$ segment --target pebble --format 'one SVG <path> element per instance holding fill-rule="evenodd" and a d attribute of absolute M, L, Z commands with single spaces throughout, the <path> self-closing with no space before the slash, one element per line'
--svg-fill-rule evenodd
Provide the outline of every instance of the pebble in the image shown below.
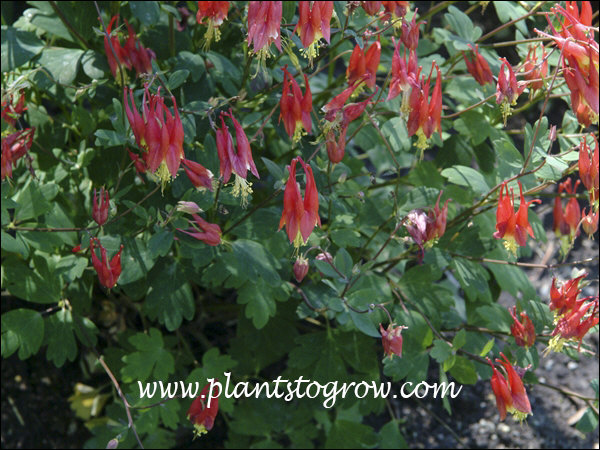
<path fill-rule="evenodd" d="M 500 423 L 497 428 L 499 433 L 506 434 L 508 434 L 510 431 L 510 427 L 504 423 Z"/>
<path fill-rule="evenodd" d="M 578 363 L 574 361 L 570 361 L 567 365 L 568 369 L 574 371 L 572 370 L 576 370 L 579 366 L 579 364 Z"/>
<path fill-rule="evenodd" d="M 551 370 L 555 363 L 556 362 L 552 359 L 549 359 L 544 366 L 545 370 L 551 371 L 549 370 Z"/>

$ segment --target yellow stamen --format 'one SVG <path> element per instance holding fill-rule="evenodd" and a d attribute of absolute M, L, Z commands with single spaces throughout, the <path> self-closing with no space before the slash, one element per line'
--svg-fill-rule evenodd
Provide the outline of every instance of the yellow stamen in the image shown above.
<path fill-rule="evenodd" d="M 248 196 L 253 193 L 252 187 L 251 189 L 252 184 L 245 179 L 234 173 L 235 177 L 235 180 L 233 189 L 232 194 L 234 197 L 241 197 L 241 207 L 246 208 L 248 201 Z"/>
<path fill-rule="evenodd" d="M 299 249 L 303 244 L 304 246 L 304 241 L 301 234 L 300 230 L 298 230 L 298 232 L 293 242 L 293 244 L 295 248 L 295 254 L 297 254 Z"/>
<path fill-rule="evenodd" d="M 512 113 L 512 108 L 510 104 L 507 100 L 505 100 L 501 103 L 500 107 L 504 123 L 505 128 L 506 127 L 508 118 Z"/>
<path fill-rule="evenodd" d="M 510 237 L 506 237 L 508 238 L 505 238 L 503 244 L 506 250 L 511 253 L 516 257 L 517 255 L 517 250 L 518 246 L 514 238 Z"/>
<path fill-rule="evenodd" d="M 163 161 L 158 168 L 155 173 L 155 174 L 159 179 L 161 183 L 161 193 L 165 192 L 164 191 L 165 186 L 169 183 L 171 179 L 171 175 L 168 169 L 167 165 L 165 161 Z"/>
<path fill-rule="evenodd" d="M 422 129 L 423 128 L 419 128 L 416 133 L 418 139 L 415 145 L 421 152 L 420 153 L 420 158 L 418 159 L 422 160 L 423 158 L 423 153 L 428 147 L 428 141 Z"/>

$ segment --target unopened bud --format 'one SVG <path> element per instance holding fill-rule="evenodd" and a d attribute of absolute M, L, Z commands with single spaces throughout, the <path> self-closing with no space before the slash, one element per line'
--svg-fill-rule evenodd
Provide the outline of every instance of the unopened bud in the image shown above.
<path fill-rule="evenodd" d="M 293 269 L 294 275 L 299 284 L 303 279 L 307 274 L 309 269 L 309 261 L 302 257 L 298 257 L 294 264 Z"/>

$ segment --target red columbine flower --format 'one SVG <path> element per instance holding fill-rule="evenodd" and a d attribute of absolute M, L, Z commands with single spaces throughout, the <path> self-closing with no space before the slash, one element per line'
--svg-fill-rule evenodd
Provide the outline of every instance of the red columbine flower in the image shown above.
<path fill-rule="evenodd" d="M 164 187 L 171 177 L 175 178 L 184 155 L 183 147 L 184 133 L 175 98 L 171 97 L 174 109 L 174 116 L 166 106 L 163 99 L 160 95 L 160 87 L 157 94 L 150 94 L 146 83 L 143 101 L 143 117 L 139 114 L 133 98 L 133 92 L 129 89 L 129 96 L 132 104 L 131 109 L 127 97 L 127 88 L 124 88 L 124 97 L 125 111 L 134 134 L 137 143 L 144 151 L 143 156 L 147 169 L 151 172 L 156 173 Z"/>
<path fill-rule="evenodd" d="M 533 345 L 536 337 L 535 330 L 533 323 L 524 310 L 520 314 L 520 320 L 517 319 L 516 306 L 511 309 L 509 307 L 509 311 L 514 321 L 511 327 L 511 333 L 514 338 L 517 345 L 524 347 L 529 347 Z"/>
<path fill-rule="evenodd" d="M 402 26 L 400 19 L 403 19 L 409 9 L 409 1 L 381 1 L 384 7 L 387 20 L 391 19 L 394 23 L 394 27 L 398 28 Z"/>
<path fill-rule="evenodd" d="M 401 29 L 402 27 L 402 32 L 401 39 L 407 49 L 416 50 L 418 46 L 419 36 L 419 28 L 421 24 L 425 24 L 427 21 L 421 21 L 417 23 L 416 20 L 418 9 L 415 9 L 412 21 L 409 23 L 403 19 Z"/>
<path fill-rule="evenodd" d="M 211 192 L 213 189 L 212 182 L 213 176 L 212 172 L 200 164 L 198 163 L 184 158 L 182 161 L 183 167 L 188 177 L 192 183 L 197 189 L 202 187 L 210 190 Z"/>
<path fill-rule="evenodd" d="M 136 154 L 127 149 L 130 158 L 134 164 L 135 169 L 138 174 L 142 174 L 146 172 L 147 171 L 147 167 L 143 159 L 142 159 Z"/>
<path fill-rule="evenodd" d="M 382 344 L 384 349 L 384 353 L 386 357 L 390 357 L 391 360 L 395 354 L 399 357 L 402 357 L 402 348 L 403 338 L 401 334 L 402 330 L 409 328 L 405 326 L 397 326 L 391 322 L 387 328 L 387 330 L 383 328 L 382 324 L 380 324 L 380 331 L 382 338 Z"/>
<path fill-rule="evenodd" d="M 548 70 L 548 64 L 545 49 L 542 45 L 542 59 L 541 63 L 538 63 L 536 52 L 538 45 L 529 46 L 528 54 L 523 64 L 524 75 L 525 79 L 529 82 L 528 86 L 532 92 L 543 87 L 543 79 L 547 76 Z"/>
<path fill-rule="evenodd" d="M 582 212 L 581 225 L 584 230 L 590 239 L 593 239 L 593 235 L 598 231 L 598 225 L 599 213 L 592 210 L 594 209 L 590 207 L 587 215 L 585 212 L 585 208 Z"/>
<path fill-rule="evenodd" d="M 231 109 L 228 113 L 221 112 L 220 116 L 221 122 L 221 128 L 216 130 L 216 140 L 220 165 L 220 173 L 224 183 L 228 182 L 232 173 L 235 175 L 235 182 L 232 194 L 235 196 L 241 196 L 242 202 L 242 206 L 246 207 L 248 195 L 252 193 L 251 184 L 246 179 L 248 169 L 258 178 L 260 178 L 253 160 L 250 145 L 246 135 L 243 129 L 239 123 L 233 116 Z M 236 134 L 236 149 L 234 151 L 233 140 L 228 128 L 225 124 L 224 117 L 228 117 L 233 121 Z"/>
<path fill-rule="evenodd" d="M 427 223 L 426 232 L 426 241 L 433 243 L 437 239 L 441 238 L 445 232 L 447 219 L 448 205 L 449 199 L 447 199 L 442 209 L 439 208 L 439 204 L 443 191 L 440 191 L 434 208 L 429 210 L 428 217 L 431 220 Z"/>
<path fill-rule="evenodd" d="M 371 89 L 375 86 L 377 69 L 379 65 L 381 52 L 381 45 L 378 38 L 365 53 L 366 41 L 362 50 L 358 44 L 357 44 L 354 49 L 349 62 L 346 73 L 346 77 L 349 85 L 351 86 L 356 83 L 361 84 L 363 79 L 365 83 Z"/>
<path fill-rule="evenodd" d="M 505 361 L 495 360 L 502 365 L 506 374 L 506 379 L 496 368 L 489 358 L 487 359 L 493 370 L 493 375 L 491 379 L 491 386 L 496 398 L 497 405 L 502 422 L 506 417 L 506 412 L 513 414 L 517 420 L 522 421 L 531 413 L 531 408 L 529 400 L 521 378 L 517 372 L 507 359 L 503 353 L 499 353 Z"/>
<path fill-rule="evenodd" d="M 595 135 L 592 132 L 591 136 L 593 137 L 595 144 L 591 158 L 589 154 L 590 150 L 585 138 L 582 139 L 579 152 L 579 161 L 578 163 L 580 178 L 589 193 L 590 202 L 596 211 L 598 210 L 599 192 L 599 154 L 600 156 L 598 141 Z"/>
<path fill-rule="evenodd" d="M 498 77 L 496 97 L 497 104 L 501 104 L 501 110 L 503 117 L 505 127 L 506 125 L 507 119 L 510 115 L 512 110 L 510 105 L 515 105 L 518 97 L 522 93 L 525 88 L 525 84 L 518 83 L 512 67 L 506 58 L 500 58 L 502 63 Z M 508 76 L 506 75 L 505 66 L 508 72 Z"/>
<path fill-rule="evenodd" d="M 407 123 L 407 127 L 409 136 L 417 135 L 418 139 L 415 146 L 423 152 L 428 146 L 428 140 L 432 135 L 434 131 L 437 131 L 441 138 L 441 112 L 442 108 L 441 85 L 441 73 L 438 67 L 434 60 L 429 77 L 426 83 L 424 77 L 421 79 L 420 86 L 414 86 L 411 93 L 409 103 L 411 109 Z M 429 98 L 429 92 L 431 76 L 435 67 L 437 74 L 436 83 L 430 101 Z"/>
<path fill-rule="evenodd" d="M 91 256 L 93 265 L 98 275 L 99 280 L 102 285 L 109 289 L 115 286 L 121 273 L 121 253 L 123 249 L 123 245 L 121 245 L 119 252 L 114 255 L 109 263 L 106 250 L 101 244 L 98 238 L 90 238 L 90 244 Z M 96 254 L 96 248 L 100 248 L 101 257 L 101 261 Z"/>
<path fill-rule="evenodd" d="M 221 235 L 222 233 L 220 227 L 216 224 L 211 224 L 198 215 L 196 214 L 192 214 L 193 220 L 188 220 L 191 227 L 185 230 L 177 228 L 178 231 L 185 233 L 211 246 L 218 246 L 221 242 Z"/>
<path fill-rule="evenodd" d="M 94 220 L 100 227 L 107 221 L 108 217 L 110 203 L 109 198 L 109 193 L 102 187 L 99 193 L 99 196 L 96 195 L 96 189 L 94 189 L 93 198 L 93 207 L 92 216 Z M 100 199 L 98 202 L 98 198 Z"/>
<path fill-rule="evenodd" d="M 351 86 L 335 97 L 321 109 L 325 112 L 325 125 L 323 128 L 323 133 L 326 137 L 327 154 L 333 164 L 340 162 L 343 158 L 345 150 L 346 136 L 348 125 L 359 117 L 364 111 L 366 107 L 371 101 L 377 90 L 365 100 L 357 103 L 345 104 L 346 102 L 366 77 L 362 77 Z M 338 132 L 338 138 L 335 137 Z"/>
<path fill-rule="evenodd" d="M 563 56 L 562 61 L 563 75 L 571 92 L 572 108 L 581 124 L 588 126 L 592 123 L 598 123 L 599 105 L 599 82 L 598 78 L 599 58 L 599 46 L 594 37 L 594 30 L 592 26 L 592 10 L 590 2 L 582 2 L 582 8 L 580 14 L 576 2 L 567 2 L 567 9 L 557 4 L 552 10 L 554 16 L 562 17 L 560 32 L 555 29 L 547 14 L 546 17 L 552 32 L 552 35 L 536 30 L 539 34 L 553 39 L 558 48 L 562 51 Z"/>
<path fill-rule="evenodd" d="M 286 131 L 294 143 L 298 142 L 302 135 L 303 128 L 306 133 L 310 133 L 312 129 L 312 122 L 310 114 L 312 110 L 312 96 L 307 76 L 304 73 L 305 87 L 305 92 L 303 96 L 297 81 L 287 72 L 287 64 L 282 69 L 284 73 L 283 90 L 280 102 L 280 113 L 279 120 L 283 119 Z"/>
<path fill-rule="evenodd" d="M 128 30 L 128 37 L 125 42 L 125 46 L 121 46 L 119 35 L 112 35 L 112 29 L 115 24 L 118 28 L 119 15 L 114 15 L 106 29 L 107 34 L 104 38 L 104 47 L 112 74 L 119 84 L 121 83 L 120 77 L 116 76 L 120 65 L 123 69 L 123 75 L 126 76 L 124 69 L 130 69 L 133 67 L 138 75 L 152 72 L 151 60 L 155 58 L 155 53 L 151 50 L 144 47 L 137 37 L 134 30 L 125 18 L 125 22 Z"/>
<path fill-rule="evenodd" d="M 252 44 L 254 53 L 259 55 L 257 56 L 262 65 L 270 54 L 270 46 L 273 41 L 281 53 L 281 43 L 280 26 L 282 18 L 282 1 L 270 1 L 266 2 L 260 1 L 250 1 L 248 8 L 248 45 Z"/>
<path fill-rule="evenodd" d="M 526 203 L 522 190 L 522 186 L 519 180 L 520 198 L 520 203 L 518 211 L 514 213 L 514 193 L 512 187 L 510 190 L 510 198 L 506 181 L 501 186 L 498 206 L 496 214 L 496 232 L 492 235 L 497 239 L 504 239 L 504 244 L 505 248 L 516 256 L 517 246 L 525 246 L 528 234 L 535 239 L 534 233 L 528 220 L 528 208 L 531 203 L 542 203 L 538 198 Z"/>
<path fill-rule="evenodd" d="M 317 190 L 313 175 L 312 168 L 307 164 L 298 156 L 292 160 L 290 165 L 288 166 L 289 176 L 284 193 L 284 207 L 279 226 L 279 231 L 285 224 L 288 237 L 291 243 L 297 248 L 306 243 L 313 229 L 317 224 L 321 226 L 320 218 L 318 212 L 319 203 Z M 298 183 L 296 181 L 296 165 L 297 161 L 301 164 L 305 173 L 306 183 L 304 199 L 302 197 Z"/>
<path fill-rule="evenodd" d="M 34 136 L 35 128 L 27 128 L 8 135 L 1 140 L 1 179 L 3 180 L 7 177 L 12 179 L 12 170 L 20 158 L 26 155 L 32 145 Z M 28 156 L 29 160 L 29 165 L 32 157 Z"/>
<path fill-rule="evenodd" d="M 218 412 L 218 397 L 211 397 L 210 401 L 210 405 L 208 405 L 208 401 L 210 384 L 207 384 L 203 389 L 200 396 L 193 401 L 188 411 L 187 416 L 194 426 L 194 432 L 195 436 L 200 436 L 211 430 L 214 424 L 214 421 Z"/>
<path fill-rule="evenodd" d="M 574 340 L 579 342 L 578 347 L 578 352 L 583 339 L 589 330 L 599 323 L 598 306 L 598 298 L 588 297 L 576 301 L 575 308 L 568 311 L 558 319 L 556 326 L 552 333 L 553 338 L 548 342 L 548 349 L 559 352 L 562 348 L 565 342 L 569 340 Z M 593 310 L 588 314 L 589 309 L 593 306 Z M 584 303 L 589 300 L 591 301 Z"/>
<path fill-rule="evenodd" d="M 13 98 L 12 94 L 8 94 L 6 98 L 2 100 L 1 105 L 1 117 L 9 126 L 14 127 L 18 119 L 23 113 L 27 108 L 24 106 L 25 102 L 25 92 L 21 90 L 19 98 L 16 104 L 17 105 L 13 105 Z"/>
<path fill-rule="evenodd" d="M 220 32 L 219 27 L 227 17 L 229 6 L 229 1 L 198 1 L 198 11 L 196 17 L 198 23 L 201 25 L 206 17 L 208 28 L 205 34 L 205 41 L 204 48 L 208 49 L 213 39 L 216 41 L 220 41 Z"/>
<path fill-rule="evenodd" d="M 469 46 L 472 50 L 468 55 L 462 52 L 465 63 L 468 71 L 480 85 L 484 86 L 485 84 L 494 82 L 494 77 L 487 61 L 478 51 L 478 45 L 476 45 L 474 49 L 470 43 Z"/>
<path fill-rule="evenodd" d="M 548 351 L 561 351 L 565 343 L 569 340 L 579 341 L 579 347 L 583 338 L 590 328 L 598 324 L 598 298 L 588 297 L 579 299 L 577 298 L 581 291 L 579 287 L 580 281 L 587 276 L 586 272 L 578 277 L 567 281 L 558 287 L 554 278 L 552 284 L 550 291 L 550 310 L 554 312 L 554 321 L 556 326 L 552 334 L 552 338 L 548 344 Z M 592 305 L 594 308 L 589 315 L 589 310 Z"/>
<path fill-rule="evenodd" d="M 555 197 L 553 214 L 554 222 L 554 230 L 556 234 L 561 240 L 561 246 L 564 254 L 572 242 L 579 234 L 579 225 L 581 214 L 579 203 L 575 197 L 571 197 L 568 201 L 565 209 L 563 212 L 561 199 L 559 196 L 564 191 L 571 195 L 574 195 L 580 182 L 578 179 L 572 188 L 572 181 L 569 177 L 565 182 L 559 184 L 558 192 L 558 196 Z"/>
<path fill-rule="evenodd" d="M 299 256 L 296 260 L 293 267 L 293 272 L 296 279 L 298 283 L 301 283 L 303 279 L 307 274 L 309 269 L 309 262 L 306 258 Z"/>
<path fill-rule="evenodd" d="M 580 281 L 588 275 L 585 273 L 578 277 L 567 281 L 558 286 L 557 287 L 556 278 L 553 278 L 552 285 L 550 291 L 550 302 L 549 309 L 554 312 L 555 322 L 562 316 L 576 307 L 578 295 L 581 293 L 579 286 Z"/>
<path fill-rule="evenodd" d="M 377 14 L 380 10 L 382 5 L 382 1 L 361 1 L 361 5 L 367 15 L 373 16 Z"/>
<path fill-rule="evenodd" d="M 304 48 L 303 53 L 309 60 L 310 67 L 312 65 L 312 61 L 318 54 L 318 42 L 322 37 L 329 45 L 330 39 L 330 22 L 333 11 L 333 1 L 320 1 L 316 2 L 310 1 L 299 1 L 299 19 L 293 32 L 297 31 Z"/>
<path fill-rule="evenodd" d="M 402 92 L 403 96 L 400 112 L 403 117 L 408 117 L 410 110 L 410 97 L 413 87 L 418 90 L 420 86 L 419 79 L 421 68 L 417 66 L 417 58 L 415 50 L 410 50 L 407 62 L 406 58 L 406 48 L 404 51 L 404 57 L 401 58 L 399 51 L 400 41 L 396 44 L 394 39 L 392 38 L 395 48 L 392 60 L 392 68 L 389 92 L 387 100 L 393 99 Z"/>

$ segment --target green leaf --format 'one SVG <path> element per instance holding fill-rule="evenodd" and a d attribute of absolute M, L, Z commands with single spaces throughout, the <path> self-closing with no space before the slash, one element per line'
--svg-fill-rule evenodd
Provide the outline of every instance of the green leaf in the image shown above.
<path fill-rule="evenodd" d="M 468 42 L 473 43 L 481 36 L 482 32 L 481 28 L 474 26 L 469 16 L 454 6 L 450 6 L 447 13 L 443 16 L 452 29 Z M 464 50 L 468 50 L 470 47 L 465 46 Z M 454 46 L 459 50 L 464 49 Z"/>
<path fill-rule="evenodd" d="M 1 30 L 1 53 L 0 51 L 1 71 L 4 72 L 11 71 L 27 62 L 42 51 L 44 45 L 42 41 L 38 39 L 34 33 L 28 31 L 18 30 L 12 27 L 2 25 Z"/>
<path fill-rule="evenodd" d="M 124 382 L 129 383 L 139 380 L 143 382 L 152 376 L 158 380 L 167 380 L 169 374 L 175 373 L 175 361 L 170 351 L 165 349 L 162 335 L 159 330 L 155 328 L 151 328 L 148 334 L 140 333 L 136 333 L 127 340 L 138 350 L 122 357 L 122 360 L 125 364 L 121 371 L 121 375 Z"/>
<path fill-rule="evenodd" d="M 127 284 L 138 280 L 145 276 L 150 271 L 154 265 L 155 261 L 143 240 L 139 238 L 125 238 L 123 241 L 124 249 L 121 257 L 122 273 L 118 280 L 119 284 Z"/>
<path fill-rule="evenodd" d="M 276 179 L 274 180 L 283 180 L 284 176 L 284 170 L 278 165 L 269 159 L 264 157 L 261 157 L 270 174 Z"/>
<path fill-rule="evenodd" d="M 175 262 L 171 264 L 161 261 L 151 272 L 149 277 L 150 281 L 150 288 L 144 304 L 144 311 L 150 319 L 154 320 L 158 319 L 159 323 L 164 324 L 168 331 L 173 331 L 179 328 L 183 319 L 191 320 L 194 316 L 195 308 L 192 292 L 181 265 Z"/>
<path fill-rule="evenodd" d="M 380 429 L 379 434 L 379 448 L 384 449 L 403 449 L 408 448 L 406 441 L 400 430 L 399 423 L 393 420 L 386 424 Z"/>
<path fill-rule="evenodd" d="M 189 75 L 191 71 L 184 69 L 180 70 L 177 70 L 170 75 L 168 81 L 168 86 L 171 91 L 181 86 L 185 81 Z M 145 1 L 140 3 L 146 3 Z"/>
<path fill-rule="evenodd" d="M 36 218 L 50 210 L 53 207 L 49 200 L 43 195 L 42 191 L 36 182 L 31 182 L 23 189 L 18 193 L 15 199 L 17 206 L 15 213 L 15 219 L 21 222 Z"/>
<path fill-rule="evenodd" d="M 593 409 L 588 407 L 582 417 L 577 424 L 576 427 L 580 432 L 585 433 L 590 433 L 594 431 L 598 426 L 598 416 L 594 413 Z"/>
<path fill-rule="evenodd" d="M 95 145 L 102 147 L 112 147 L 121 146 L 126 143 L 126 139 L 124 135 L 120 134 L 113 130 L 99 129 L 93 134 L 96 136 Z"/>
<path fill-rule="evenodd" d="M 433 340 L 433 347 L 430 352 L 430 356 L 435 359 L 438 363 L 442 363 L 452 355 L 452 347 L 446 342 L 439 339 Z"/>
<path fill-rule="evenodd" d="M 150 239 L 148 243 L 148 249 L 150 253 L 152 259 L 156 259 L 159 256 L 166 256 L 170 250 L 174 238 L 173 233 L 167 230 L 163 230 L 154 234 Z"/>
<path fill-rule="evenodd" d="M 152 1 L 130 1 L 129 4 L 133 16 L 137 18 L 143 25 L 148 26 L 153 25 L 159 21 L 160 15 L 160 11 L 159 7 L 158 2 Z"/>
<path fill-rule="evenodd" d="M 80 61 L 85 51 L 78 49 L 50 48 L 43 49 L 43 51 L 39 61 L 42 66 L 45 67 L 55 81 L 61 84 L 68 85 L 72 84 L 76 77 Z"/>
<path fill-rule="evenodd" d="M 452 376 L 461 384 L 474 384 L 478 381 L 478 377 L 473 362 L 462 356 L 457 356 L 455 362 L 453 366 L 449 371 Z"/>
<path fill-rule="evenodd" d="M 482 174 L 476 170 L 472 168 L 460 165 L 456 165 L 452 167 L 445 169 L 441 172 L 441 175 L 448 179 L 449 182 L 462 186 L 465 186 L 470 188 L 477 193 L 482 194 L 487 193 L 490 189 Z"/>
<path fill-rule="evenodd" d="M 72 313 L 66 309 L 62 309 L 57 312 L 46 319 L 46 326 L 45 341 L 48 345 L 46 355 L 48 360 L 52 361 L 57 367 L 61 367 L 67 359 L 73 362 L 77 354 L 77 347 L 74 335 L 74 329 Z"/>
<path fill-rule="evenodd" d="M 337 253 L 334 259 L 334 265 L 346 278 L 350 278 L 352 274 L 353 263 L 352 258 L 345 248 L 340 248 Z"/>
<path fill-rule="evenodd" d="M 457 332 L 452 342 L 452 347 L 455 351 L 463 347 L 467 342 L 466 331 L 462 329 L 458 332 Z"/>
<path fill-rule="evenodd" d="M 327 438 L 324 448 L 347 448 L 351 449 L 358 448 L 372 448 L 376 446 L 377 442 L 377 436 L 371 427 L 363 424 L 344 420 L 337 420 L 334 424 Z"/>
<path fill-rule="evenodd" d="M 492 338 L 486 343 L 482 350 L 479 354 L 480 357 L 483 357 L 487 355 L 492 349 L 495 343 L 495 339 Z"/>
<path fill-rule="evenodd" d="M 245 312 L 245 316 L 253 322 L 254 326 L 258 329 L 263 328 L 267 323 L 270 317 L 274 316 L 276 311 L 276 306 L 275 301 L 270 294 L 270 289 L 267 288 L 261 279 L 256 283 L 246 282 L 238 291 L 238 303 L 246 305 Z"/>
<path fill-rule="evenodd" d="M 259 276 L 263 278 L 265 282 L 272 286 L 278 286 L 281 280 L 279 275 L 275 269 L 280 267 L 279 262 L 259 243 L 254 241 L 243 239 L 238 239 L 232 244 L 233 254 L 235 261 L 234 263 L 243 278 L 255 282 Z"/>
<path fill-rule="evenodd" d="M 36 268 L 32 269 L 20 261 L 14 260 L 7 260 L 3 261 L 3 268 L 4 272 L 3 276 L 6 281 L 5 288 L 14 296 L 36 303 L 49 304 L 58 302 L 61 297 L 61 288 L 60 281 L 57 276 L 49 271 L 44 258 L 40 257 L 36 259 Z"/>
<path fill-rule="evenodd" d="M 17 309 L 4 313 L 1 318 L 1 327 L 2 331 L 1 340 L 1 353 L 3 358 L 7 358 L 19 349 L 18 355 L 19 359 L 24 360 L 37 353 L 43 341 L 44 333 L 44 322 L 41 314 L 36 311 L 28 309 Z"/>
<path fill-rule="evenodd" d="M 485 305 L 477 308 L 476 312 L 485 320 L 486 326 L 493 330 L 509 333 L 513 320 L 507 309 L 497 304 L 493 304 L 491 305 Z"/>

